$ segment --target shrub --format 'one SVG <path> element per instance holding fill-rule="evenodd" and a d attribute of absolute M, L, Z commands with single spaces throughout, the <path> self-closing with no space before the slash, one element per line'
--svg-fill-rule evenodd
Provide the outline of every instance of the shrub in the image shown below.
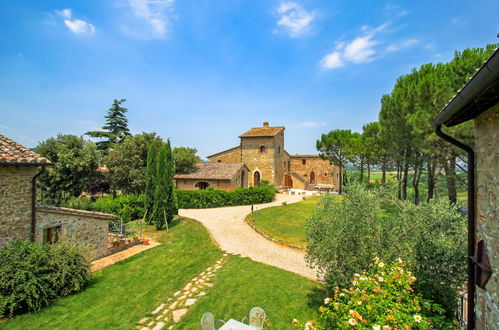
<path fill-rule="evenodd" d="M 326 196 L 320 202 L 312 218 L 307 224 L 307 259 L 310 264 L 317 266 L 320 272 L 331 287 L 345 287 L 357 269 L 367 269 L 372 258 L 379 256 L 384 259 L 391 260 L 400 256 L 407 261 L 408 266 L 418 279 L 414 286 L 416 291 L 445 307 L 450 317 L 457 305 L 457 294 L 466 280 L 466 242 L 465 219 L 458 214 L 457 210 L 446 201 L 433 201 L 417 207 L 411 203 L 390 199 L 391 192 L 380 189 L 368 189 L 357 184 L 348 185 L 346 194 L 335 198 Z"/>
<path fill-rule="evenodd" d="M 94 203 L 90 197 L 80 197 L 71 199 L 61 206 L 72 208 L 113 214 L 121 218 L 126 222 L 144 217 L 144 195 L 128 194 L 120 194 L 116 196 L 110 195 L 98 198 Z"/>
<path fill-rule="evenodd" d="M 193 190 L 189 191 L 185 190 L 177 190 L 176 193 L 178 208 L 209 208 L 227 206 L 246 205 L 270 202 L 274 200 L 275 192 L 275 188 L 270 185 L 268 186 L 264 186 L 245 188 L 239 188 L 232 191 L 216 190 Z"/>
<path fill-rule="evenodd" d="M 444 309 L 438 305 L 415 294 L 411 286 L 416 280 L 411 272 L 404 270 L 401 258 L 387 265 L 378 258 L 374 258 L 374 262 L 369 265 L 369 271 L 361 274 L 354 274 L 352 286 L 348 289 L 335 288 L 333 298 L 325 298 L 324 305 L 319 308 L 320 318 L 316 329 L 341 329 L 353 327 L 368 329 L 448 329 L 455 327 L 443 317 Z M 299 322 L 295 320 L 293 325 L 297 326 Z M 314 324 L 310 320 L 307 324 Z"/>
<path fill-rule="evenodd" d="M 0 314 L 9 316 L 23 312 L 37 310 L 59 297 L 70 295 L 81 290 L 85 284 L 90 278 L 89 261 L 85 258 L 77 245 L 73 243 L 62 242 L 54 245 L 38 244 L 22 240 L 15 240 L 11 244 L 0 250 Z"/>

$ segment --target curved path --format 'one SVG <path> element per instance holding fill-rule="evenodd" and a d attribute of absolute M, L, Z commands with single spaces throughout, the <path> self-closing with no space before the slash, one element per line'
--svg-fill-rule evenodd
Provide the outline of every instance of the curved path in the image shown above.
<path fill-rule="evenodd" d="M 300 251 L 276 244 L 266 239 L 257 233 L 245 222 L 245 218 L 251 211 L 251 206 L 241 206 L 205 209 L 180 209 L 179 215 L 197 220 L 205 226 L 222 249 L 230 253 L 236 254 L 289 271 L 313 280 L 317 280 L 316 271 L 308 266 L 304 259 L 305 253 Z M 286 195 L 278 194 L 274 202 L 263 204 L 258 204 L 254 206 L 254 211 L 273 206 L 280 206 L 285 200 L 288 204 L 302 200 L 302 196 L 298 195 Z"/>

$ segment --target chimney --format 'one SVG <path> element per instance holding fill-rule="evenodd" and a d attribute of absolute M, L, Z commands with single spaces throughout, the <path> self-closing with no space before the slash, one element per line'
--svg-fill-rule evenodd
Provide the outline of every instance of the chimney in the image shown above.
<path fill-rule="evenodd" d="M 263 127 L 269 127 L 269 123 L 267 122 L 263 122 Z"/>

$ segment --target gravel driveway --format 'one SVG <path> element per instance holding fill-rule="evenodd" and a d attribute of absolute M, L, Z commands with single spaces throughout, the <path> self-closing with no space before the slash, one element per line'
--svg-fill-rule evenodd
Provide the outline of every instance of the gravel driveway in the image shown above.
<path fill-rule="evenodd" d="M 316 272 L 307 265 L 304 259 L 305 253 L 284 246 L 278 245 L 264 238 L 253 230 L 245 221 L 245 217 L 251 212 L 251 206 L 241 206 L 205 209 L 180 209 L 179 215 L 197 220 L 205 226 L 222 249 L 230 253 L 236 254 L 292 272 L 310 279 L 317 280 Z M 268 207 L 280 205 L 285 201 L 289 204 L 302 200 L 302 196 L 278 194 L 275 201 L 271 203 L 261 204 L 255 205 L 254 209 L 257 210 Z"/>

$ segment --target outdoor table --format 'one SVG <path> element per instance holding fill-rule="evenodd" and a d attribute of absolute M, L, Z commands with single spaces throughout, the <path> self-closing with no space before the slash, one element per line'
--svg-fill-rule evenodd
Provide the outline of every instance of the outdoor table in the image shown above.
<path fill-rule="evenodd" d="M 219 330 L 255 330 L 255 329 L 245 324 L 240 322 L 233 319 L 229 319 Z"/>

